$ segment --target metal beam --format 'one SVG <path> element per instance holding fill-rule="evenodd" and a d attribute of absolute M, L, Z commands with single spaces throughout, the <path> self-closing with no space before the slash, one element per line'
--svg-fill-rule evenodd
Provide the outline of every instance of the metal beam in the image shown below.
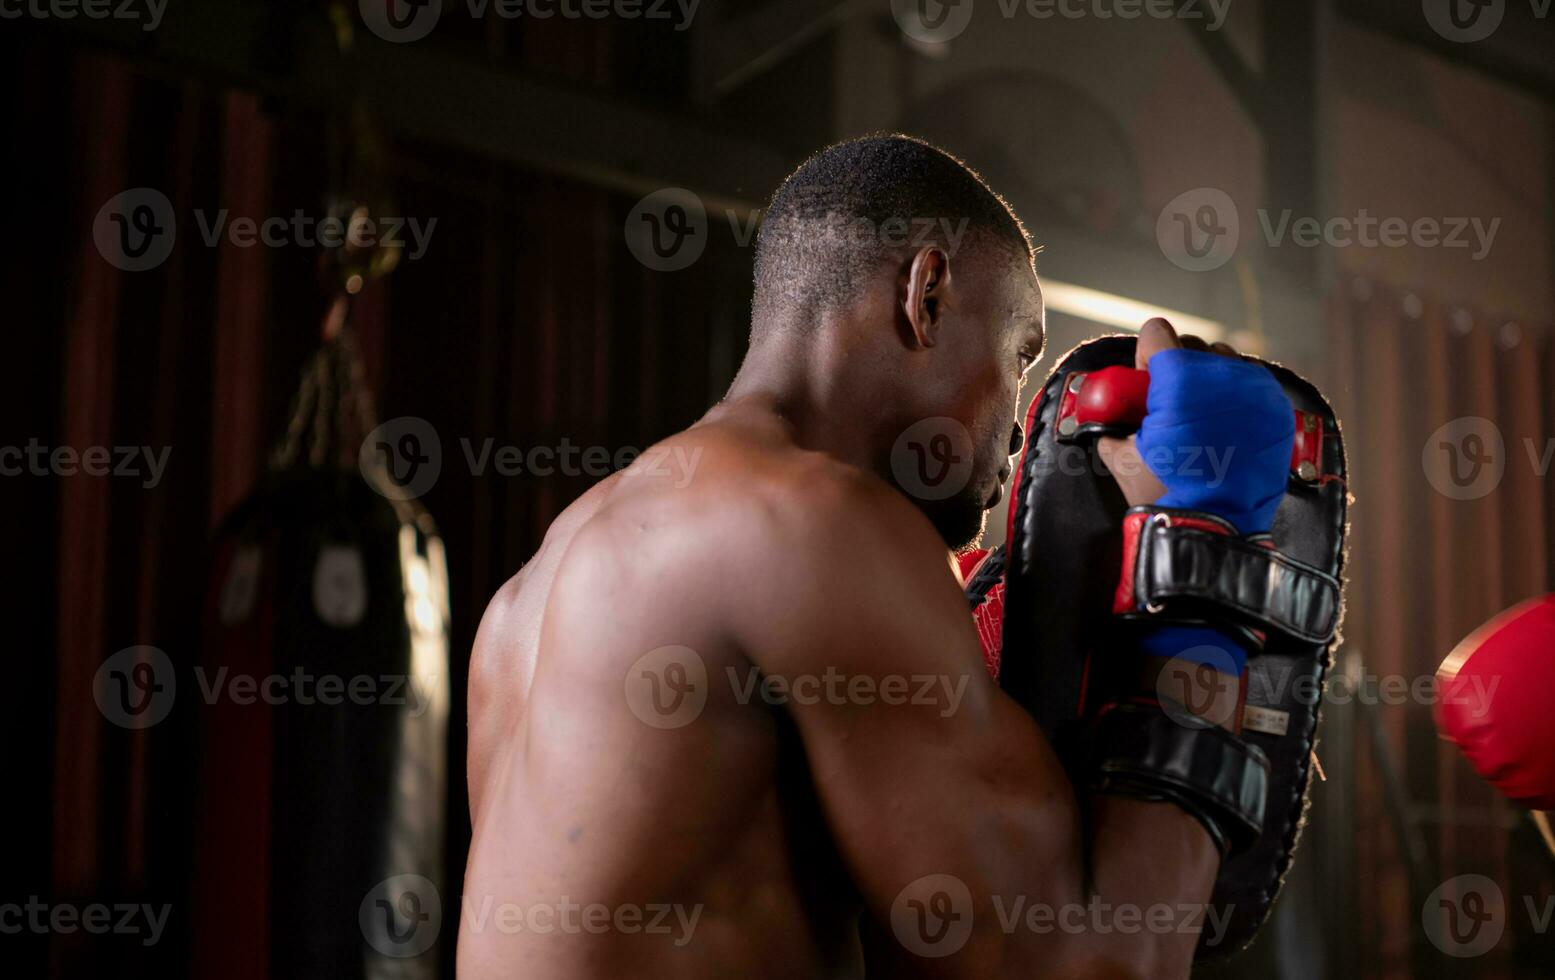
<path fill-rule="evenodd" d="M 669 186 L 685 187 L 700 195 L 709 207 L 746 209 L 762 202 L 792 167 L 788 155 L 699 117 L 462 58 L 435 44 L 436 35 L 419 42 L 395 45 L 359 29 L 349 65 L 343 62 L 327 19 L 318 12 L 275 3 L 236 0 L 218 4 L 169 4 L 159 30 L 147 32 L 134 22 L 77 18 L 12 22 L 136 59 L 162 73 L 196 77 L 325 110 L 343 110 L 352 94 L 359 95 L 372 116 L 387 130 L 628 194 L 641 194 Z M 277 51 L 277 44 L 289 42 L 291 51 Z"/>
<path fill-rule="evenodd" d="M 859 0 L 788 0 L 758 7 L 750 12 L 699 25 L 696 39 L 700 94 L 708 102 L 723 97 L 749 81 L 780 64 L 805 44 L 829 31 L 859 8 Z"/>
<path fill-rule="evenodd" d="M 1523 89 L 1547 101 L 1555 102 L 1555 8 L 1543 0 L 1510 0 L 1502 5 L 1502 20 L 1492 33 L 1482 39 L 1465 43 L 1447 39 L 1433 29 L 1422 14 L 1420 3 L 1401 3 L 1396 0 L 1338 0 L 1338 11 L 1346 20 L 1428 50 L 1448 62 L 1467 67 Z"/>
<path fill-rule="evenodd" d="M 1326 40 L 1318 19 L 1322 4 L 1274 2 L 1263 5 L 1262 39 L 1265 67 L 1258 118 L 1264 147 L 1263 176 L 1266 199 L 1279 210 L 1288 208 L 1296 215 L 1318 215 L 1318 155 L 1320 144 L 1318 122 L 1320 82 L 1319 65 Z M 1293 288 L 1301 289 L 1317 285 L 1317 257 L 1315 249 L 1287 248 L 1270 250 L 1270 256 Z"/>
<path fill-rule="evenodd" d="M 1179 22 L 1187 26 L 1190 35 L 1212 66 L 1220 73 L 1225 84 L 1253 125 L 1260 128 L 1265 124 L 1262 116 L 1264 83 L 1231 45 L 1222 31 L 1211 30 L 1201 21 L 1184 17 Z M 1176 0 L 1176 6 L 1180 12 L 1197 5 L 1198 0 Z"/>
<path fill-rule="evenodd" d="M 1220 32 L 1189 26 L 1190 35 L 1219 74 L 1262 141 L 1263 198 L 1266 205 L 1302 216 L 1319 214 L 1322 169 L 1330 150 L 1319 123 L 1326 96 L 1322 85 L 1325 48 L 1330 27 L 1326 0 L 1311 2 L 1270 2 L 1260 6 L 1259 38 L 1263 56 L 1263 71 L 1255 72 Z M 1322 322 L 1318 297 L 1326 278 L 1325 258 L 1316 249 L 1268 249 L 1258 271 L 1259 308 L 1247 311 L 1263 323 L 1314 324 Z M 1281 331 L 1281 357 L 1303 370 L 1311 370 L 1318 351 L 1318 331 L 1291 329 Z"/>

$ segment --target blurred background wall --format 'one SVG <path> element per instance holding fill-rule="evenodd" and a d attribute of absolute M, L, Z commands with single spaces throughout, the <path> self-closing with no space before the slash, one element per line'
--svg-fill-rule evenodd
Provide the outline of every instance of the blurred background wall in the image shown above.
<path fill-rule="evenodd" d="M 1427 677 L 1458 638 L 1498 609 L 1550 587 L 1551 327 L 1555 308 L 1555 22 L 1516 0 L 1491 36 L 1464 43 L 1433 27 L 1432 6 L 1365 1 L 1296 3 L 1176 4 L 1174 16 L 1048 16 L 981 0 L 953 37 L 929 40 L 907 4 L 810 0 L 704 4 L 682 19 L 479 17 L 451 2 L 428 36 L 405 44 L 364 27 L 365 4 L 174 1 L 159 24 L 38 16 L 0 22 L 4 184 L 12 215 L 0 275 L 15 369 L 3 396 L 21 444 L 172 447 L 159 483 L 80 476 L 9 477 L 22 559 L 11 599 L 42 636 L 18 663 L 23 705 L 13 736 L 24 794 L 4 885 L 18 896 L 170 902 L 169 933 L 151 949 L 84 935 L 4 937 L 26 975 L 182 975 L 188 968 L 197 705 L 182 701 L 166 724 L 133 733 L 106 723 L 90 700 L 94 671 L 115 650 L 152 643 L 182 665 L 197 656 L 211 528 L 259 480 L 326 307 L 313 250 L 207 244 L 188 220 L 167 260 L 147 272 L 123 272 L 105 260 L 91 233 L 100 209 L 127 188 L 158 188 L 180 213 L 317 214 L 340 184 L 357 105 L 385 149 L 351 175 L 409 215 L 438 220 L 427 248 L 359 296 L 355 326 L 381 416 L 424 418 L 441 435 L 444 467 L 422 500 L 440 524 L 449 551 L 454 662 L 450 771 L 463 773 L 463 665 L 485 602 L 536 548 L 550 519 L 593 480 L 475 473 L 460 444 L 642 446 L 694 420 L 723 391 L 745 349 L 753 220 L 782 175 L 822 144 L 875 129 L 899 129 L 934 140 L 980 169 L 1026 219 L 1050 293 L 1048 362 L 1077 342 L 1132 321 L 1125 300 L 1190 316 L 1206 330 L 1305 372 L 1325 386 L 1346 425 L 1354 497 L 1348 614 L 1336 672 L 1375 694 L 1382 679 Z M 1555 892 L 1521 819 L 1435 737 L 1429 702 L 1353 696 L 1328 705 L 1309 833 L 1288 896 L 1238 976 L 1550 976 L 1552 937 L 1532 916 Z M 1471 872 L 1501 884 L 1508 934 L 1487 955 L 1458 960 L 1433 940 L 1422 913 L 1438 884 Z M 1298 243 L 1275 234 L 1283 215 L 1476 220 L 1495 237 L 1469 246 Z M 706 210 L 695 257 L 653 269 L 632 245 L 644 198 L 667 187 L 689 190 Z M 1193 268 L 1171 239 L 1173 209 L 1194 217 L 1210 190 L 1235 243 L 1213 268 Z M 1494 477 L 1454 483 L 1442 445 L 1491 438 Z M 462 778 L 449 780 L 448 882 L 460 881 L 468 829 Z M 450 974 L 456 921 L 447 920 L 441 947 Z M 339 49 L 341 23 L 355 25 L 349 55 Z"/>

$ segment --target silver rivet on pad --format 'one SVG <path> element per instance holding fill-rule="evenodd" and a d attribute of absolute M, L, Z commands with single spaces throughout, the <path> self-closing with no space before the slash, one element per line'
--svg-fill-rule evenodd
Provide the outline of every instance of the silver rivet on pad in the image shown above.
<path fill-rule="evenodd" d="M 1297 474 L 1299 478 L 1305 481 L 1311 481 L 1316 479 L 1317 473 L 1315 465 L 1309 460 L 1302 460 L 1298 465 L 1297 470 Z"/>
<path fill-rule="evenodd" d="M 1068 384 L 1068 389 L 1071 393 L 1078 394 L 1083 386 L 1085 378 L 1085 374 L 1076 374 L 1070 380 Z"/>
<path fill-rule="evenodd" d="M 1077 430 L 1077 423 L 1073 416 L 1063 418 L 1059 423 L 1058 428 L 1059 434 L 1066 436 L 1071 435 Z"/>

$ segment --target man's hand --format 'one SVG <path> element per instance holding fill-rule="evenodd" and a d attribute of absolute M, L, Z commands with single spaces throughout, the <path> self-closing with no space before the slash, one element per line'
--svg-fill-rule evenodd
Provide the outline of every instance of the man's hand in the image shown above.
<path fill-rule="evenodd" d="M 1103 437 L 1098 440 L 1098 453 L 1118 484 L 1130 506 L 1153 503 L 1167 492 L 1167 488 L 1145 463 L 1139 454 L 1136 435 L 1125 438 Z M 1146 322 L 1141 328 L 1137 345 L 1135 368 L 1147 371 L 1150 358 L 1160 351 L 1179 348 L 1205 350 L 1233 358 L 1241 356 L 1231 347 L 1223 343 L 1206 344 L 1202 339 L 1192 335 L 1179 337 L 1167 319 L 1157 317 Z"/>
<path fill-rule="evenodd" d="M 1196 337 L 1178 337 L 1168 322 L 1157 317 L 1143 325 L 1136 347 L 1135 368 L 1148 372 L 1153 358 L 1156 370 L 1150 380 L 1147 413 L 1136 435 L 1098 440 L 1098 451 L 1131 507 L 1154 504 L 1222 518 L 1243 535 L 1268 531 L 1285 489 L 1294 428 L 1292 406 L 1272 375 L 1260 365 L 1244 361 L 1226 344 L 1207 345 Z M 1229 676 L 1241 675 L 1249 646 L 1206 624 L 1178 625 L 1163 623 L 1140 632 L 1139 650 L 1153 662 L 1175 663 L 1185 657 Z M 1223 714 L 1234 732 L 1240 723 L 1233 701 Z M 1237 686 L 1217 687 L 1227 697 L 1237 696 Z"/>

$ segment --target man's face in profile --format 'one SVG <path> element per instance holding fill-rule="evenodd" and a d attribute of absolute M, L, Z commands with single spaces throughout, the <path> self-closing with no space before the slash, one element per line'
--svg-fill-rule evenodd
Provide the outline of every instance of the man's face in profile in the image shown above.
<path fill-rule="evenodd" d="M 1044 309 L 1038 281 L 1028 261 L 1003 249 L 984 247 L 952 259 L 952 287 L 945 298 L 939 344 L 929 353 L 937 365 L 918 393 L 919 417 L 954 420 L 941 426 L 952 431 L 919 454 L 970 453 L 972 466 L 959 468 L 965 484 L 944 499 L 931 499 L 904 486 L 953 551 L 976 545 L 986 525 L 988 511 L 1001 502 L 1013 467 L 1011 456 L 1020 446 L 1013 436 L 1023 377 L 1042 351 Z M 950 459 L 925 460 L 925 465 L 953 463 Z"/>

